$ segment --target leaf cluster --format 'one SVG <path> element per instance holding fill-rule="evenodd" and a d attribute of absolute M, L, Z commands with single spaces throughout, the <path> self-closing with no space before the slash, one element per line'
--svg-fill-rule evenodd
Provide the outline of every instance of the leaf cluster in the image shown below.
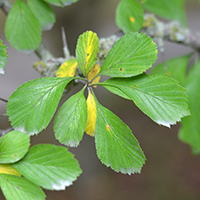
<path fill-rule="evenodd" d="M 99 49 L 99 39 L 96 33 L 88 31 L 79 36 L 76 48 L 76 58 L 68 60 L 59 67 L 56 77 L 46 77 L 33 80 L 23 84 L 10 96 L 7 107 L 7 114 L 15 130 L 0 138 L 0 185 L 6 199 L 21 199 L 25 196 L 29 199 L 44 199 L 45 195 L 41 188 L 52 190 L 61 190 L 70 185 L 80 175 L 81 170 L 76 160 L 67 148 L 48 144 L 36 145 L 30 148 L 30 136 L 38 134 L 47 127 L 52 119 L 55 137 L 60 143 L 70 147 L 78 147 L 85 133 L 94 137 L 97 155 L 101 162 L 115 171 L 127 174 L 139 173 L 146 159 L 141 147 L 129 127 L 117 116 L 107 108 L 100 104 L 95 94 L 94 87 L 101 86 L 120 97 L 130 100 L 145 114 L 158 124 L 169 127 L 178 122 L 184 117 L 179 136 L 181 140 L 192 144 L 194 154 L 200 151 L 199 147 L 200 139 L 198 132 L 199 128 L 198 115 L 199 106 L 195 104 L 199 99 L 199 74 L 199 62 L 193 67 L 188 76 L 186 76 L 187 65 L 190 55 L 174 59 L 167 62 L 168 67 L 165 71 L 162 64 L 155 67 L 150 76 L 145 73 L 155 62 L 157 58 L 157 48 L 155 42 L 145 34 L 131 31 L 139 31 L 144 25 L 143 9 L 147 10 L 165 18 L 178 20 L 185 25 L 185 12 L 181 9 L 184 4 L 183 0 L 171 1 L 143 0 L 139 1 L 133 0 L 122 0 L 117 7 L 116 16 L 116 23 L 126 34 L 118 40 L 108 54 L 101 67 L 97 56 Z M 21 0 L 16 0 L 8 16 L 5 27 L 6 36 L 11 45 L 18 50 L 27 52 L 36 49 L 41 41 L 41 30 L 50 30 L 55 21 L 55 15 L 49 4 L 57 6 L 66 6 L 79 0 L 29 0 L 25 3 Z M 57 111 L 58 105 L 65 89 L 72 81 L 80 82 L 84 85 L 81 90 L 66 100 Z M 7 59 L 6 48 L 0 39 L 0 73 L 4 73 L 4 67 Z M 188 108 L 187 94 L 189 98 L 189 106 L 192 113 L 192 117 Z M 106 76 L 106 81 L 100 82 L 101 76 Z M 185 86 L 187 90 L 181 86 L 179 82 Z M 188 135 L 192 129 L 194 134 Z"/>
<path fill-rule="evenodd" d="M 71 185 L 73 181 L 77 179 L 81 172 L 81 170 L 77 161 L 71 153 L 65 147 L 57 146 L 49 144 L 41 144 L 33 146 L 29 149 L 30 143 L 30 136 L 27 134 L 16 130 L 8 133 L 1 138 L 0 139 L 0 185 L 1 189 L 7 200 L 20 199 L 38 199 L 45 200 L 45 195 L 41 188 L 52 190 L 63 190 L 67 186 Z"/>
<path fill-rule="evenodd" d="M 164 75 L 157 75 L 149 76 L 143 72 L 150 68 L 157 58 L 157 50 L 156 45 L 151 38 L 142 33 L 130 32 L 118 40 L 108 54 L 102 66 L 98 65 L 97 55 L 99 48 L 99 40 L 95 32 L 88 31 L 79 36 L 76 48 L 76 59 L 70 60 L 63 64 L 58 71 L 57 77 L 48 77 L 36 79 L 23 84 L 11 95 L 7 105 L 7 113 L 12 125 L 15 129 L 31 135 L 37 134 L 47 127 L 55 113 L 66 86 L 73 80 L 79 81 L 83 84 L 83 88 L 77 93 L 66 100 L 56 113 L 53 124 L 56 139 L 63 144 L 72 147 L 77 147 L 82 139 L 84 131 L 89 135 L 94 136 L 97 154 L 102 163 L 111 167 L 114 171 L 131 174 L 140 172 L 145 161 L 145 157 L 141 148 L 138 142 L 127 125 L 113 113 L 108 109 L 101 105 L 95 95 L 93 88 L 101 85 L 113 93 L 134 102 L 140 109 L 154 121 L 159 124 L 170 127 L 183 117 L 190 114 L 187 103 L 186 96 L 186 90 L 174 80 Z M 101 76 L 106 76 L 111 78 L 103 82 L 99 82 Z M 77 69 L 81 71 L 84 77 L 77 76 Z M 84 95 L 87 87 L 87 101 Z"/>
<path fill-rule="evenodd" d="M 79 0 L 27 0 L 27 4 L 22 0 L 16 0 L 11 9 L 9 13 L 6 21 L 5 32 L 7 40 L 9 41 L 13 48 L 15 48 L 19 51 L 25 52 L 29 52 L 38 48 L 42 38 L 41 35 L 43 30 L 50 30 L 55 22 L 56 18 L 53 10 L 49 4 L 56 6 L 61 6 L 59 7 L 67 6 L 78 1 Z"/>

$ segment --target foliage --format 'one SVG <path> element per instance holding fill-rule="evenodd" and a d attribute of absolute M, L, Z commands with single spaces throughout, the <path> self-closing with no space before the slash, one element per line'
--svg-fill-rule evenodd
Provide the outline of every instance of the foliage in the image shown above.
<path fill-rule="evenodd" d="M 125 33 L 127 33 L 131 31 L 139 31 L 143 26 L 144 19 L 144 15 L 143 10 L 146 10 L 159 16 L 168 19 L 176 20 L 180 21 L 182 25 L 186 26 L 186 17 L 184 7 L 184 0 L 175 0 L 177 1 L 171 0 L 141 0 L 139 4 L 137 0 L 121 0 L 117 8 L 116 13 L 116 23 L 121 30 Z"/>
<path fill-rule="evenodd" d="M 131 31 L 137 31 L 141 29 L 143 25 L 144 20 L 143 13 L 143 9 L 140 3 L 136 0 L 122 0 L 119 4 L 116 11 L 116 23 L 121 30 L 123 30 L 124 33 L 127 33 Z"/>
<path fill-rule="evenodd" d="M 65 147 L 57 146 L 49 144 L 39 144 L 34 146 L 29 149 L 30 143 L 30 137 L 28 134 L 18 131 L 12 131 L 0 138 L 0 185 L 6 199 L 45 199 L 45 195 L 40 187 L 51 190 L 63 190 L 67 186 L 71 185 L 74 180 L 81 174 L 81 170 L 77 161 L 71 153 Z"/>
<path fill-rule="evenodd" d="M 177 1 L 171 0 L 164 0 L 160 1 L 154 0 L 148 0 L 144 5 L 144 7 L 146 10 L 156 14 L 157 15 L 164 18 L 169 19 L 176 20 L 180 21 L 182 25 L 186 25 L 186 17 L 184 7 L 185 1 L 183 0 L 175 0 Z"/>
<path fill-rule="evenodd" d="M 190 144 L 195 154 L 200 152 L 199 119 L 198 111 L 199 107 L 199 87 L 200 63 L 198 62 L 188 70 L 187 67 L 191 54 L 169 60 L 164 64 L 157 64 L 148 76 L 146 71 L 150 69 L 157 59 L 158 50 L 155 42 L 148 36 L 138 31 L 142 29 L 144 21 L 144 9 L 167 19 L 179 20 L 184 26 L 186 24 L 184 7 L 184 0 L 171 1 L 163 0 L 158 1 L 154 0 L 121 0 L 116 11 L 116 24 L 125 34 L 115 43 L 102 64 L 98 61 L 99 41 L 97 34 L 91 31 L 87 31 L 80 35 L 78 39 L 74 58 L 70 57 L 58 69 L 55 77 L 45 77 L 29 81 L 23 84 L 10 96 L 7 106 L 7 114 L 14 130 L 0 138 L 0 185 L 6 199 L 45 199 L 45 195 L 41 188 L 52 190 L 63 190 L 80 176 L 81 170 L 77 161 L 67 148 L 48 144 L 41 144 L 30 147 L 30 136 L 38 134 L 48 126 L 54 115 L 53 128 L 56 138 L 60 143 L 70 147 L 76 147 L 80 144 L 84 133 L 94 137 L 97 155 L 101 162 L 115 171 L 130 175 L 136 173 L 140 173 L 146 159 L 139 143 L 128 126 L 117 116 L 107 108 L 101 105 L 94 92 L 94 87 L 101 86 L 123 98 L 133 101 L 136 106 L 157 124 L 169 127 L 178 122 L 184 117 L 179 135 L 181 140 Z M 25 52 L 36 50 L 40 44 L 42 31 L 51 29 L 56 20 L 55 15 L 49 4 L 62 7 L 78 1 L 76 0 L 29 0 L 25 2 L 21 0 L 16 0 L 7 16 L 5 31 L 7 39 L 15 49 Z M 58 105 L 67 86 L 73 82 L 79 82 L 84 85 L 81 90 L 67 99 L 57 111 Z M 0 39 L 0 73 L 4 73 L 4 69 L 7 57 L 5 46 Z M 107 76 L 107 80 L 100 82 L 101 76 Z"/>
<path fill-rule="evenodd" d="M 50 30 L 55 22 L 55 15 L 52 9 L 47 3 L 58 6 L 64 6 L 69 5 L 78 1 L 79 0 L 46 0 L 42 1 L 38 0 L 27 0 L 27 4 L 22 0 L 16 0 L 11 9 L 8 15 L 6 22 L 5 31 L 7 40 L 10 42 L 13 47 L 20 51 L 24 52 L 28 52 L 37 49 L 41 41 L 41 36 L 42 30 Z"/>
<path fill-rule="evenodd" d="M 179 132 L 179 136 L 180 140 L 189 144 L 192 148 L 192 153 L 196 154 L 200 153 L 200 147 L 199 149 L 200 140 L 199 129 L 200 131 L 199 122 L 199 109 L 200 104 L 198 103 L 200 99 L 199 98 L 199 94 L 200 90 L 199 86 L 199 82 L 200 70 L 199 72 L 200 65 L 199 61 L 193 66 L 190 69 L 188 74 L 186 74 L 186 72 L 189 60 L 191 56 L 192 55 L 184 55 L 167 61 L 166 63 L 167 69 L 166 71 L 163 70 L 164 68 L 163 64 L 159 64 L 155 66 L 151 73 L 166 73 L 167 75 L 177 79 L 180 82 L 187 88 L 187 94 L 189 103 L 189 107 L 191 112 L 191 116 L 189 116 L 185 117 L 182 121 L 182 126 Z"/>
<path fill-rule="evenodd" d="M 55 137 L 63 144 L 70 146 L 78 146 L 83 136 L 84 130 L 90 135 L 95 136 L 95 142 L 98 156 L 105 165 L 110 166 L 113 170 L 131 174 L 140 171 L 145 158 L 137 140 L 133 136 L 129 128 L 116 116 L 112 112 L 101 106 L 95 96 L 92 86 L 97 85 L 102 85 L 112 92 L 125 98 L 133 100 L 140 109 L 157 123 L 167 126 L 174 123 L 190 113 L 187 107 L 185 89 L 180 86 L 177 82 L 165 76 L 156 75 L 149 77 L 142 73 L 146 70 L 155 62 L 157 52 L 155 43 L 150 38 L 143 34 L 135 33 L 131 32 L 125 35 L 119 40 L 115 44 L 108 54 L 99 72 L 94 74 L 91 81 L 87 80 L 88 75 L 97 62 L 97 54 L 99 45 L 97 35 L 91 31 L 87 31 L 80 36 L 77 43 L 76 51 L 78 66 L 86 78 L 76 77 L 48 77 L 32 80 L 20 86 L 11 96 L 8 102 L 7 109 L 7 113 L 12 124 L 15 129 L 22 130 L 30 135 L 37 134 L 48 125 L 51 119 L 54 114 L 66 85 L 75 78 L 84 81 L 85 85 L 82 90 L 68 99 L 59 109 L 55 117 L 54 124 Z M 93 79 L 101 75 L 105 75 L 115 77 L 101 83 L 92 83 Z M 87 86 L 88 90 L 88 95 L 87 104 L 84 95 L 84 91 Z M 119 157 L 123 160 L 119 162 Z M 75 64 L 72 61 L 71 66 Z M 123 77 L 132 77 L 128 79 Z"/>

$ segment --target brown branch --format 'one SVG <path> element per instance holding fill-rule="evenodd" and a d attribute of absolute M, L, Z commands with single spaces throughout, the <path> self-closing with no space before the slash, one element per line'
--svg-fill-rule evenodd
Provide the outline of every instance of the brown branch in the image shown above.
<path fill-rule="evenodd" d="M 141 31 L 153 38 L 157 38 L 174 43 L 181 44 L 185 46 L 191 47 L 194 50 L 200 53 L 200 37 L 199 33 L 194 33 L 192 32 L 188 29 L 181 26 L 179 22 L 175 21 L 171 21 L 167 23 L 160 21 L 152 14 L 146 14 L 145 17 L 144 26 L 142 30 Z"/>
<path fill-rule="evenodd" d="M 9 12 L 12 6 L 12 4 L 9 4 L 11 3 L 7 0 L 0 0 L 0 7 L 5 14 L 7 15 Z"/>

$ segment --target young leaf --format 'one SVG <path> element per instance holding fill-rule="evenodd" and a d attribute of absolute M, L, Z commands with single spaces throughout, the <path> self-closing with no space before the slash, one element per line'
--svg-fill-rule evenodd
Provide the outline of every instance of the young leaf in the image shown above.
<path fill-rule="evenodd" d="M 60 143 L 73 147 L 77 147 L 82 139 L 84 131 L 86 125 L 87 115 L 87 108 L 86 101 L 84 96 L 84 92 L 85 88 L 84 87 L 81 91 L 76 94 L 72 96 L 61 106 L 56 115 L 54 121 L 54 127 L 55 135 L 56 139 L 58 139 Z"/>
<path fill-rule="evenodd" d="M 30 144 L 30 136 L 26 134 L 19 131 L 12 131 L 0 138 L 0 163 L 12 163 L 17 161 L 21 159 L 28 151 Z"/>
<path fill-rule="evenodd" d="M 17 176 L 21 176 L 21 174 L 10 164 L 0 164 L 0 174 L 8 174 Z"/>
<path fill-rule="evenodd" d="M 149 0 L 144 4 L 144 8 L 149 11 L 156 14 L 157 15 L 161 17 L 163 17 L 167 19 L 176 20 L 180 21 L 183 24 L 181 25 L 186 25 L 186 16 L 184 8 L 184 0 Z"/>
<path fill-rule="evenodd" d="M 148 76 L 144 74 L 139 76 L 130 78 L 112 78 L 102 83 L 103 86 L 107 88 L 111 92 L 123 97 L 124 98 L 132 100 L 140 109 L 154 121 L 159 124 L 169 127 L 177 122 L 181 120 L 181 118 L 190 114 L 188 107 L 186 95 L 186 89 L 179 85 L 177 81 L 168 77 L 164 75 L 156 75 Z"/>
<path fill-rule="evenodd" d="M 116 23 L 119 28 L 125 33 L 129 33 L 131 31 L 138 31 L 142 28 L 144 20 L 143 13 L 143 8 L 137 0 L 123 0 L 119 2 L 116 12 Z"/>
<path fill-rule="evenodd" d="M 194 154 L 196 154 L 200 153 L 200 116 L 199 114 L 200 108 L 200 62 L 199 60 L 198 63 L 193 67 L 193 71 L 189 72 L 191 77 L 190 81 L 186 87 L 187 89 L 187 93 L 188 97 L 189 107 L 191 111 L 191 116 L 188 116 L 183 119 L 181 128 L 179 132 L 179 139 L 184 142 L 190 145 Z"/>
<path fill-rule="evenodd" d="M 185 85 L 186 77 L 186 72 L 189 60 L 191 56 L 191 54 L 187 55 L 186 55 L 170 59 L 166 61 L 165 65 L 162 63 L 158 64 L 151 69 L 150 74 L 166 74 L 168 76 L 173 78 L 177 80 L 182 84 L 180 85 Z M 166 70 L 165 68 L 166 66 Z"/>
<path fill-rule="evenodd" d="M 7 47 L 3 44 L 2 40 L 0 40 L 0 74 L 5 74 L 5 69 L 4 71 L 5 65 L 7 62 L 7 56 L 8 58 L 6 50 Z"/>
<path fill-rule="evenodd" d="M 27 4 L 31 11 L 32 12 L 39 22 L 40 26 L 42 30 L 50 30 L 55 22 L 55 16 L 54 12 L 50 6 L 45 2 L 40 0 L 27 0 Z"/>
<path fill-rule="evenodd" d="M 62 64 L 59 68 L 56 74 L 57 77 L 74 77 L 75 75 L 75 74 L 78 64 L 76 59 L 71 59 L 67 61 Z"/>
<path fill-rule="evenodd" d="M 88 91 L 87 106 L 87 124 L 85 130 L 86 133 L 91 136 L 94 136 L 95 134 L 96 119 L 97 117 L 96 102 L 93 95 L 92 94 L 90 90 Z"/>
<path fill-rule="evenodd" d="M 65 87 L 70 81 L 75 78 L 64 78 L 48 77 L 44 77 L 46 78 L 41 78 L 29 81 L 23 84 L 19 87 L 17 89 L 10 97 L 7 106 L 7 114 L 12 125 L 15 129 L 20 130 L 29 134 L 30 135 L 36 134 L 40 132 L 47 127 L 55 112 L 57 108 L 59 102 L 61 98 Z"/>
<path fill-rule="evenodd" d="M 69 152 L 66 147 L 57 146 L 49 144 L 40 144 L 32 147 L 30 149 L 26 156 L 19 162 L 13 165 L 25 178 L 42 187 L 46 189 L 53 190 L 64 190 L 66 186 L 71 185 L 73 181 L 75 181 L 80 174 L 81 170 L 77 161 L 74 157 L 74 155 Z"/>
<path fill-rule="evenodd" d="M 40 187 L 22 177 L 15 176 L 11 175 L 4 174 L 0 174 L 0 183 L 1 189 L 3 193 L 6 198 L 6 200 L 16 200 L 14 199 L 21 200 L 45 200 L 45 196 L 46 196 Z"/>
<path fill-rule="evenodd" d="M 21 0 L 16 0 L 9 13 L 7 18 L 5 28 L 5 32 L 7 40 L 11 43 L 11 45 L 19 51 L 27 52 L 28 51 L 35 50 L 39 45 L 41 41 L 41 31 L 39 23 L 26 4 Z"/>
<path fill-rule="evenodd" d="M 49 3 L 56 6 L 61 6 L 62 7 L 67 6 L 78 1 L 79 0 L 43 0 L 46 1 L 48 3 Z"/>
<path fill-rule="evenodd" d="M 157 58 L 157 50 L 156 45 L 151 38 L 150 38 L 146 35 L 142 33 L 130 32 L 117 41 L 113 47 L 108 54 L 101 68 L 99 75 L 102 75 L 114 77 L 129 77 L 138 75 L 149 69 L 156 60 Z"/>
<path fill-rule="evenodd" d="M 84 75 L 85 76 L 87 76 L 96 63 L 97 61 L 97 54 L 99 50 L 99 40 L 96 33 L 95 33 L 91 31 L 87 31 L 80 35 L 77 42 L 76 51 L 76 56 L 78 63 L 80 69 Z"/>
<path fill-rule="evenodd" d="M 121 121 L 118 117 L 109 110 L 97 103 L 97 116 L 95 136 L 95 142 L 97 151 L 97 155 L 103 164 L 109 167 L 110 166 L 114 171 L 123 173 L 125 174 L 140 173 L 142 167 L 145 162 L 145 157 L 141 148 L 140 147 L 138 142 L 127 125 Z"/>

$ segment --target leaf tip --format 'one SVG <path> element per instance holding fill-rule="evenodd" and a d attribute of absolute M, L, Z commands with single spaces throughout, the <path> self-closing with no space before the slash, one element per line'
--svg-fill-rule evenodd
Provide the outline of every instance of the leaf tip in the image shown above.
<path fill-rule="evenodd" d="M 167 126 L 165 127 L 171 128 L 171 125 L 175 125 L 177 121 L 178 122 L 182 121 L 181 120 L 180 118 L 175 121 L 170 121 L 166 122 L 168 121 L 156 120 L 155 122 L 160 125 Z"/>

